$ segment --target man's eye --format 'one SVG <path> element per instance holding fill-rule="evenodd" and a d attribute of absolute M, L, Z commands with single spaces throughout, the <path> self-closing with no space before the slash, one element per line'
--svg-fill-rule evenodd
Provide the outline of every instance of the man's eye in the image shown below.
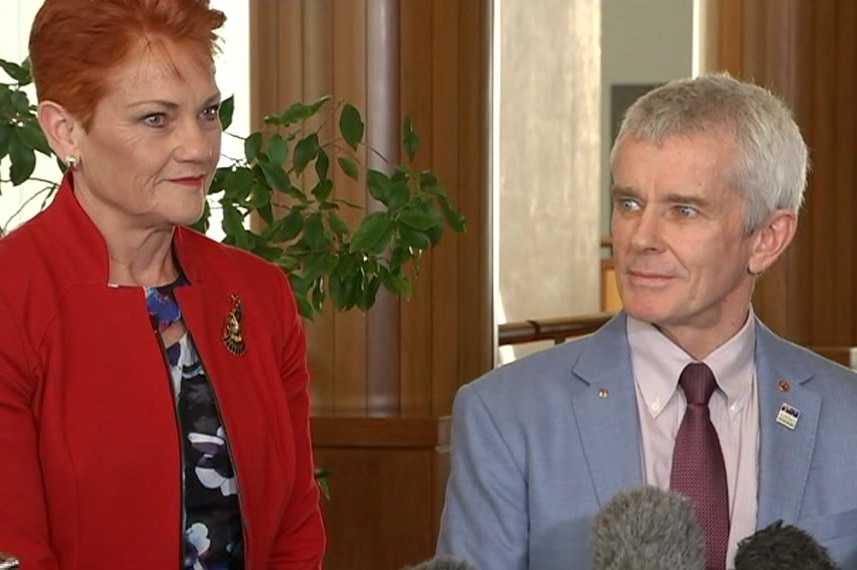
<path fill-rule="evenodd" d="M 679 215 L 682 217 L 688 218 L 693 217 L 698 213 L 697 209 L 691 206 L 681 205 L 676 208 Z"/>
<path fill-rule="evenodd" d="M 624 211 L 634 211 L 639 210 L 640 207 L 637 201 L 632 199 L 619 199 L 618 202 L 619 208 Z"/>

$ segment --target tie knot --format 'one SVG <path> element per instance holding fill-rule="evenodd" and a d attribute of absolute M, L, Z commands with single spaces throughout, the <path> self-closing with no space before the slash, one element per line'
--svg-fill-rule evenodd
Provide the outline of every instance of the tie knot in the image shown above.
<path fill-rule="evenodd" d="M 687 365 L 683 370 L 679 379 L 679 384 L 684 392 L 687 400 L 688 404 L 706 405 L 707 406 L 710 398 L 717 386 L 713 373 L 709 367 L 704 363 L 700 362 L 694 362 Z"/>

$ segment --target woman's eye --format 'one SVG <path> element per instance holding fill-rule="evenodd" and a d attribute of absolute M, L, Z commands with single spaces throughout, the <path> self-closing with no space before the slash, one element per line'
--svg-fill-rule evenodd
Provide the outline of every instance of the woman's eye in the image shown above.
<path fill-rule="evenodd" d="M 166 123 L 166 116 L 162 113 L 156 113 L 145 116 L 143 120 L 148 126 L 157 127 L 163 127 Z"/>
<path fill-rule="evenodd" d="M 203 114 L 204 118 L 211 120 L 217 120 L 219 117 L 219 104 L 217 105 L 213 105 L 204 109 Z"/>

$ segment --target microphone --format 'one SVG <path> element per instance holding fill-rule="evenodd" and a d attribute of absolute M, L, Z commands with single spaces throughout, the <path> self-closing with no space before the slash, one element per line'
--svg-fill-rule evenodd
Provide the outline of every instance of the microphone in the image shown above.
<path fill-rule="evenodd" d="M 816 541 L 812 535 L 797 527 L 790 525 L 784 525 L 781 519 L 740 541 L 735 558 L 735 570 L 781 570 L 797 568 L 804 570 L 839 570 L 839 566 L 833 561 L 826 549 Z"/>
<path fill-rule="evenodd" d="M 689 500 L 681 494 L 651 486 L 647 486 L 615 494 L 594 518 L 592 528 L 593 570 L 706 570 L 705 538 L 696 520 L 693 507 Z"/>
<path fill-rule="evenodd" d="M 445 557 L 436 557 L 416 565 L 402 568 L 399 570 L 478 570 L 470 564 L 453 558 Z"/>

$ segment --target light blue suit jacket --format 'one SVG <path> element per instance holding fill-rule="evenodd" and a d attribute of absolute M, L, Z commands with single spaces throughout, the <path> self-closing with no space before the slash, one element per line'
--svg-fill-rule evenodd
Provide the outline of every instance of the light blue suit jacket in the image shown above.
<path fill-rule="evenodd" d="M 616 492 L 643 485 L 640 430 L 625 316 L 620 314 L 591 336 L 552 348 L 498 369 L 461 388 L 455 399 L 452 441 L 452 465 L 437 552 L 474 562 L 482 570 L 562 570 L 591 568 L 590 527 L 593 516 Z M 757 321 L 756 358 L 760 422 L 760 448 L 757 528 L 763 527 L 778 519 L 797 525 L 813 534 L 846 570 L 857 570 L 857 374 L 778 337 Z M 793 431 L 776 422 L 776 415 L 784 401 L 801 411 Z M 788 392 L 777 387 L 780 380 L 789 381 Z M 602 388 L 610 395 L 598 397 Z"/>

